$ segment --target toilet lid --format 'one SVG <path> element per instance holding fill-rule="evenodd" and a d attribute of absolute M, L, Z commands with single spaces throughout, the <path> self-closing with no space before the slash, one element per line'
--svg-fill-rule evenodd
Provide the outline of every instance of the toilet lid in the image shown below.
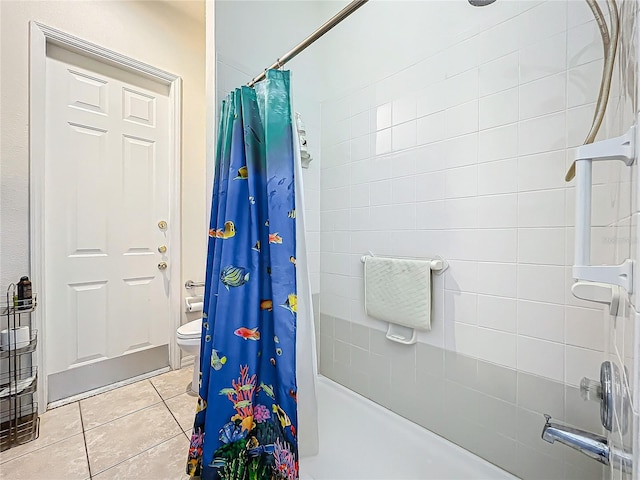
<path fill-rule="evenodd" d="M 201 335 L 202 327 L 202 318 L 189 322 L 183 325 L 177 329 L 177 335 L 181 337 L 198 337 Z"/>

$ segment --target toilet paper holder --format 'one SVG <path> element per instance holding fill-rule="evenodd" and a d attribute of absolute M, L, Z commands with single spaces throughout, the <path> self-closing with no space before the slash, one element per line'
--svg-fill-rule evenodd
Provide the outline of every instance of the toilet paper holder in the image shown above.
<path fill-rule="evenodd" d="M 193 296 L 191 297 L 185 297 L 185 311 L 189 313 L 194 312 L 203 312 L 203 306 L 204 296 Z"/>

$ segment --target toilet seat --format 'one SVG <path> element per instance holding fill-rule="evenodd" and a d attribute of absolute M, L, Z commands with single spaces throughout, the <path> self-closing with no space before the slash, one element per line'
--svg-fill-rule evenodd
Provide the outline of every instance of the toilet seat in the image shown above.
<path fill-rule="evenodd" d="M 183 355 L 194 355 L 193 374 L 189 389 L 195 394 L 198 394 L 200 369 L 200 357 L 202 326 L 202 318 L 195 320 L 187 323 L 179 327 L 176 331 L 176 342 Z"/>
<path fill-rule="evenodd" d="M 183 325 L 177 329 L 177 339 L 191 340 L 194 339 L 200 339 L 202 330 L 202 318 L 189 322 Z"/>

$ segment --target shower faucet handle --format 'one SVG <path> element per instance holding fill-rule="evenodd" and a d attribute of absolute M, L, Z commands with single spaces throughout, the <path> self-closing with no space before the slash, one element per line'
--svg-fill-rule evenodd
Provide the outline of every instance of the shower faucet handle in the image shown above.
<path fill-rule="evenodd" d="M 588 401 L 590 400 L 600 402 L 602 399 L 602 387 L 600 382 L 595 380 L 590 379 L 586 377 L 583 377 L 580 383 L 580 394 L 583 400 Z"/>
<path fill-rule="evenodd" d="M 580 393 L 583 400 L 592 400 L 600 403 L 600 417 L 603 427 L 608 431 L 614 431 L 618 425 L 614 422 L 614 410 L 618 411 L 622 417 L 622 422 L 621 426 L 622 430 L 626 431 L 626 415 L 622 413 L 627 406 L 628 402 L 619 369 L 616 364 L 610 361 L 606 361 L 601 364 L 600 375 L 600 381 L 593 380 L 585 377 L 580 381 Z"/>

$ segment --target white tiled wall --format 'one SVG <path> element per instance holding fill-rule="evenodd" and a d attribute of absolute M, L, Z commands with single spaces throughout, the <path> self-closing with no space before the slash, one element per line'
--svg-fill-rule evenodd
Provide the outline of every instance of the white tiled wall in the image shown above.
<path fill-rule="evenodd" d="M 437 18 L 449 25 L 456 23 L 456 35 L 425 29 L 405 35 L 358 38 L 343 34 L 326 39 L 329 45 L 359 52 L 358 64 L 339 63 L 324 74 L 340 78 L 327 82 L 338 85 L 322 106 L 321 230 L 321 312 L 382 329 L 386 326 L 364 315 L 361 256 L 370 250 L 378 255 L 419 256 L 442 255 L 450 261 L 450 269 L 434 281 L 434 308 L 433 331 L 421 333 L 418 340 L 515 369 L 577 386 L 583 376 L 597 377 L 605 349 L 605 335 L 609 321 L 595 304 L 576 300 L 570 292 L 573 249 L 574 185 L 563 180 L 572 158 L 572 148 L 583 143 L 593 115 L 602 65 L 602 49 L 596 25 L 585 1 L 499 2 L 479 10 L 463 2 L 394 2 L 394 15 L 409 22 L 411 17 Z M 594 218 L 593 260 L 611 263 L 618 257 L 616 222 L 630 216 L 630 190 L 619 168 L 604 167 L 595 169 Z M 368 6 L 348 21 L 352 32 L 362 32 L 377 15 L 390 14 L 386 2 Z M 621 90 L 614 87 L 608 117 L 597 138 L 619 135 L 623 123 L 615 120 Z M 376 54 L 384 43 L 401 52 L 406 62 L 392 70 Z M 415 56 L 406 52 L 415 45 Z M 367 60 L 378 61 L 378 69 Z"/>

